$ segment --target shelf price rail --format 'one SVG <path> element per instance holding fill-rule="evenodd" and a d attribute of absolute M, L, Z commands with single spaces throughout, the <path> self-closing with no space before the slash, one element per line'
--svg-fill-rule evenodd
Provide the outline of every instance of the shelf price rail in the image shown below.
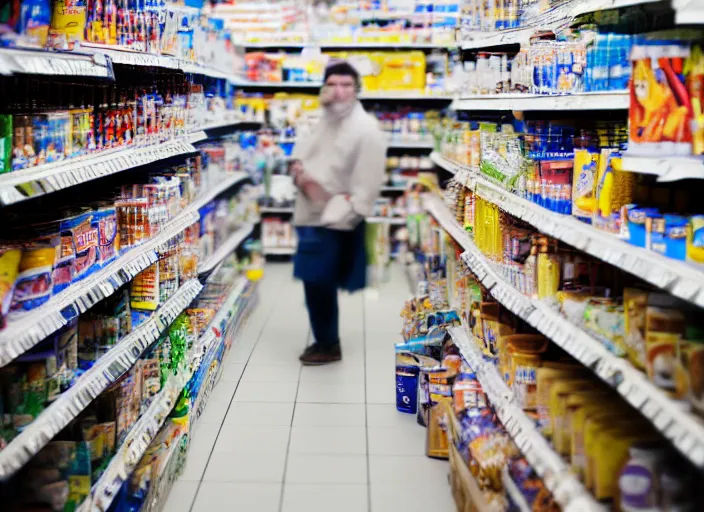
<path fill-rule="evenodd" d="M 503 279 L 494 269 L 492 264 L 478 249 L 469 236 L 456 221 L 449 210 L 438 197 L 425 196 L 425 208 L 438 222 L 465 250 L 461 257 L 463 261 L 489 291 L 496 300 L 559 346 L 615 390 L 646 418 L 695 466 L 704 469 L 704 422 L 681 408 L 627 361 L 616 356 L 605 348 L 598 340 L 568 320 L 546 303 L 526 296 Z"/>

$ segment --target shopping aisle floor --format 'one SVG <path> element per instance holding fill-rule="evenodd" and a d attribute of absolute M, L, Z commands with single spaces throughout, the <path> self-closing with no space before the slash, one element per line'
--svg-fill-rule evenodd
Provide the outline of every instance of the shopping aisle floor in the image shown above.
<path fill-rule="evenodd" d="M 291 279 L 292 267 L 287 264 L 269 264 L 260 288 L 260 301 L 249 320 L 239 341 L 227 357 L 223 374 L 195 428 L 185 471 L 173 488 L 164 512 L 365 512 L 427 512 L 448 512 L 455 510 L 447 481 L 448 462 L 425 458 L 425 430 L 415 423 L 415 417 L 395 412 L 393 343 L 398 339 L 401 305 L 410 293 L 402 268 L 394 268 L 391 282 L 382 285 L 379 299 L 365 298 L 364 294 L 342 295 L 340 304 L 343 362 L 323 367 L 302 367 L 297 359 L 310 337 L 301 283 Z"/>

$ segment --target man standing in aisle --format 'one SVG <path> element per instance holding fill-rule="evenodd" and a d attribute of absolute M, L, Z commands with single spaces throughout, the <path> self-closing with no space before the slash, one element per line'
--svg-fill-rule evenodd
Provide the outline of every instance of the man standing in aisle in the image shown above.
<path fill-rule="evenodd" d="M 366 113 L 357 97 L 361 85 L 359 73 L 347 62 L 337 60 L 326 68 L 320 99 L 323 110 L 321 119 L 308 136 L 298 140 L 294 151 L 291 172 L 299 191 L 296 202 L 294 221 L 299 239 L 297 252 L 294 258 L 294 276 L 303 281 L 308 315 L 315 340 L 300 357 L 301 363 L 309 365 L 320 365 L 342 360 L 339 333 L 338 288 L 352 292 L 363 289 L 366 284 L 365 218 L 371 214 L 385 177 L 386 142 L 375 118 Z"/>

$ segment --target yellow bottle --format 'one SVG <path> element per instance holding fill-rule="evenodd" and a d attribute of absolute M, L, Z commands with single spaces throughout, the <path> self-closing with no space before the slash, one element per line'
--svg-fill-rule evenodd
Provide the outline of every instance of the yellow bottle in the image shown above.
<path fill-rule="evenodd" d="M 557 255 L 549 253 L 548 239 L 542 236 L 538 241 L 537 271 L 538 295 L 540 299 L 552 298 L 557 294 L 559 286 L 559 278 L 560 274 L 559 263 Z"/>

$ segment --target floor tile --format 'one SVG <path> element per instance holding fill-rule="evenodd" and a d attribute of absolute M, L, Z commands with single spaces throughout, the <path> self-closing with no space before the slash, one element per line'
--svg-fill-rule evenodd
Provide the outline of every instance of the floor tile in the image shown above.
<path fill-rule="evenodd" d="M 250 510 L 260 512 L 278 512 L 282 488 L 281 484 L 250 484 L 215 482 L 203 482 L 198 492 L 192 512 L 230 512 Z"/>
<path fill-rule="evenodd" d="M 286 483 L 303 484 L 367 484 L 367 457 L 363 455 L 323 455 L 301 454 L 289 454 L 286 470 L 285 479 Z"/>
<path fill-rule="evenodd" d="M 175 481 L 169 493 L 168 498 L 164 507 L 163 512 L 190 512 L 191 507 L 195 499 L 199 484 L 199 482 L 183 481 Z"/>
<path fill-rule="evenodd" d="M 446 461 L 430 459 L 426 457 L 392 456 L 369 455 L 370 480 L 372 484 L 397 483 L 411 483 L 430 487 L 446 485 L 450 464 Z"/>
<path fill-rule="evenodd" d="M 294 484 L 287 483 L 284 487 L 282 512 L 364 512 L 369 510 L 367 485 L 316 485 Z"/>
<path fill-rule="evenodd" d="M 253 452 L 258 453 L 285 453 L 289 442 L 290 430 L 290 426 L 255 426 L 247 425 L 225 424 L 222 428 L 216 442 L 215 447 L 215 452 L 238 453 L 249 453 Z"/>
<path fill-rule="evenodd" d="M 365 369 L 363 361 L 350 361 L 344 360 L 338 364 L 322 366 L 303 366 L 301 370 L 300 383 L 334 384 L 342 384 L 363 382 L 365 377 Z"/>
<path fill-rule="evenodd" d="M 294 402 L 296 398 L 297 386 L 279 383 L 259 382 L 241 382 L 234 397 L 235 402 Z"/>
<path fill-rule="evenodd" d="M 407 414 L 397 411 L 395 406 L 390 406 L 387 404 L 377 404 L 369 403 L 366 406 L 367 420 L 368 427 L 402 427 L 408 425 L 417 425 L 416 414 Z"/>
<path fill-rule="evenodd" d="M 202 479 L 211 454 L 211 450 L 206 450 L 198 451 L 191 449 L 189 449 L 184 469 L 178 481 L 193 481 L 197 482 Z"/>
<path fill-rule="evenodd" d="M 213 452 L 202 480 L 211 482 L 267 482 L 278 483 L 282 482 L 286 460 L 286 453 L 282 451 L 277 453 L 273 452 L 228 453 L 224 452 Z"/>
<path fill-rule="evenodd" d="M 225 419 L 225 424 L 240 425 L 244 425 L 267 426 L 271 425 L 290 426 L 294 410 L 294 403 L 241 402 L 233 402 Z"/>
<path fill-rule="evenodd" d="M 199 422 L 221 424 L 226 414 L 232 398 L 226 397 L 214 397 L 210 396 L 203 411 L 197 421 Z"/>
<path fill-rule="evenodd" d="M 245 368 L 244 364 L 232 363 L 234 364 L 225 364 L 220 379 L 220 384 L 224 381 L 229 381 L 238 382 L 242 376 Z"/>
<path fill-rule="evenodd" d="M 300 364 L 296 363 L 295 365 L 286 366 L 282 365 L 262 365 L 250 363 L 247 367 L 242 376 L 242 382 L 265 382 L 288 383 L 298 383 L 301 370 Z"/>
<path fill-rule="evenodd" d="M 238 381 L 220 379 L 211 391 L 208 401 L 212 400 L 215 402 L 229 402 L 234 395 L 238 385 Z"/>
<path fill-rule="evenodd" d="M 237 364 L 247 363 L 254 349 L 254 347 L 248 344 L 237 343 L 239 344 L 233 346 L 228 355 L 227 360 L 227 365 L 232 363 Z"/>
<path fill-rule="evenodd" d="M 403 512 L 425 512 L 429 511 L 442 512 L 452 512 L 456 510 L 449 485 L 436 487 L 424 486 L 420 492 L 418 485 L 408 483 L 394 484 L 385 483 L 381 484 L 372 483 L 370 491 L 371 497 L 371 512 L 397 512 L 399 508 L 399 503 L 403 503 Z"/>
<path fill-rule="evenodd" d="M 298 402 L 295 407 L 293 422 L 294 427 L 299 426 L 366 426 L 365 409 L 363 404 L 328 404 L 304 403 Z"/>
<path fill-rule="evenodd" d="M 317 383 L 312 383 L 308 382 L 299 384 L 297 398 L 297 402 L 317 403 L 340 403 L 344 404 L 357 403 L 364 403 L 364 384 L 359 382 L 347 384 L 321 385 Z"/>
<path fill-rule="evenodd" d="M 369 451 L 369 455 L 388 455 L 411 456 L 425 456 L 427 430 L 419 425 L 410 425 L 410 427 L 369 427 L 367 431 Z"/>
<path fill-rule="evenodd" d="M 367 450 L 366 437 L 366 429 L 362 426 L 294 426 L 291 430 L 289 453 L 328 454 L 341 454 L 366 455 Z"/>
<path fill-rule="evenodd" d="M 199 419 L 193 426 L 190 432 L 190 449 L 196 449 L 200 451 L 207 449 L 212 449 L 218 436 L 221 427 L 221 423 L 208 423 L 204 422 Z"/>

